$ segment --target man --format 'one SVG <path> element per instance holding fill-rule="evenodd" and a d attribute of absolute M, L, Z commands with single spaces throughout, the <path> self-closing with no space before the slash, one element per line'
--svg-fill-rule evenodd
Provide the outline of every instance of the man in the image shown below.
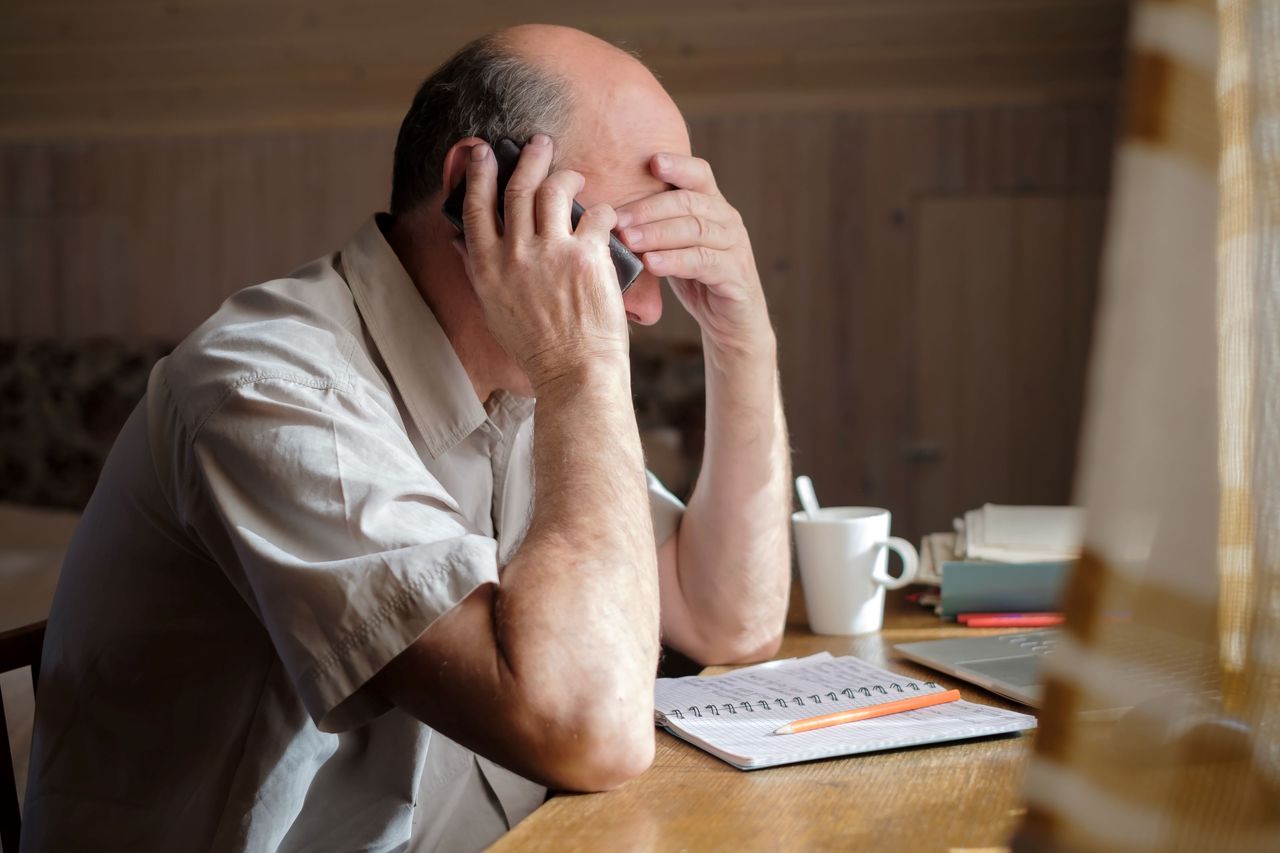
<path fill-rule="evenodd" d="M 24 844 L 29 849 L 474 849 L 490 842 L 541 802 L 546 787 L 606 790 L 645 770 L 653 757 L 652 690 L 660 640 L 702 662 L 753 661 L 777 649 L 789 586 L 787 445 L 776 376 L 775 344 L 746 232 L 704 162 L 690 156 L 684 120 L 652 75 L 631 56 L 574 29 L 527 25 L 471 44 L 423 84 L 397 142 L 391 216 L 372 220 L 339 253 L 233 297 L 154 371 L 146 397 L 120 436 L 67 558 L 46 641 Z M 705 463 L 687 509 L 646 476 L 629 393 L 627 321 L 653 324 L 661 313 L 660 275 L 701 325 L 708 378 Z M 505 225 L 497 224 L 494 140 L 529 140 L 505 194 Z M 647 268 L 623 296 L 606 251 L 614 227 Z M 466 175 L 465 241 L 440 213 L 443 196 Z M 572 231 L 568 211 L 575 195 L 588 210 Z"/>

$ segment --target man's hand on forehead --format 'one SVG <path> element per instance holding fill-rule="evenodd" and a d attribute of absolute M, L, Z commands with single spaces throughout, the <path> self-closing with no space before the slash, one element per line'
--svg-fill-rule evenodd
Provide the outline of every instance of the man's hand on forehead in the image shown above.
<path fill-rule="evenodd" d="M 641 257 L 650 273 L 667 277 L 683 306 L 691 312 L 713 344 L 727 351 L 750 350 L 760 337 L 772 335 L 762 290 L 748 235 L 739 212 L 720 194 L 710 163 L 700 158 L 674 153 L 656 153 L 649 161 L 651 173 L 672 188 L 617 207 L 618 229 L 625 244 Z"/>

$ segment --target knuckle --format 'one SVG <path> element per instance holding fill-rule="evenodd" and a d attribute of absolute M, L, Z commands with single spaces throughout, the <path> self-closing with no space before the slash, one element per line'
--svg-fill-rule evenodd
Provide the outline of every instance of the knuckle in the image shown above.
<path fill-rule="evenodd" d="M 538 202 L 545 204 L 553 202 L 560 196 L 561 192 L 559 187 L 553 181 L 545 181 L 536 189 L 536 195 Z"/>
<path fill-rule="evenodd" d="M 616 215 L 609 209 L 605 209 L 600 211 L 594 216 L 592 221 L 597 224 L 600 230 L 605 233 L 605 238 L 607 241 L 607 232 L 610 232 L 616 224 Z"/>
<path fill-rule="evenodd" d="M 610 229 L 616 221 L 616 213 L 612 207 L 606 203 L 599 203 L 593 205 L 584 212 L 583 218 L 587 220 L 588 224 L 593 227 L 598 225 L 606 230 Z"/>
<path fill-rule="evenodd" d="M 509 202 L 513 200 L 527 199 L 534 193 L 534 188 L 523 183 L 518 182 L 514 177 L 508 183 L 505 192 L 505 199 Z"/>
<path fill-rule="evenodd" d="M 589 246 L 579 245 L 576 250 L 570 253 L 569 259 L 570 271 L 576 277 L 581 277 L 589 275 L 595 267 L 594 253 Z"/>
<path fill-rule="evenodd" d="M 698 250 L 699 259 L 703 267 L 709 269 L 717 269 L 720 265 L 720 254 L 702 245 Z"/>
<path fill-rule="evenodd" d="M 694 226 L 696 234 L 696 239 L 701 242 L 705 242 L 711 235 L 711 226 L 706 220 L 700 217 L 693 217 Z"/>

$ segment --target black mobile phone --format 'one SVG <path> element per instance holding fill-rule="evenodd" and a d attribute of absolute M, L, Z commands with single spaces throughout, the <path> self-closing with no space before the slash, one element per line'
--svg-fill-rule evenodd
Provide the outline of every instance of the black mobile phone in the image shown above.
<path fill-rule="evenodd" d="M 517 164 L 521 147 L 511 140 L 503 138 L 492 146 L 498 167 L 496 209 L 500 222 L 504 216 L 504 198 L 506 186 Z M 609 237 L 609 252 L 623 292 L 628 289 L 643 269 L 643 262 L 611 233 Z M 447 197 L 443 207 L 444 214 L 459 230 L 463 231 L 462 212 L 466 189 L 465 175 Z M 572 227 L 576 228 L 585 209 L 575 200 L 572 205 L 571 218 Z"/>

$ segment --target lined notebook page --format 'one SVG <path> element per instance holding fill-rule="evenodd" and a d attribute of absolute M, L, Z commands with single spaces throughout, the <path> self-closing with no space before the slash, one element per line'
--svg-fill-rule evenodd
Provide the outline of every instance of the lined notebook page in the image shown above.
<path fill-rule="evenodd" d="M 745 770 L 829 757 L 1008 733 L 1035 727 L 1035 717 L 963 701 L 959 701 L 796 734 L 776 735 L 771 733 L 786 722 L 844 710 L 874 705 L 908 696 L 945 690 L 941 686 L 894 674 L 853 657 L 836 658 L 825 653 L 798 660 L 774 662 L 718 676 L 658 679 L 655 692 L 656 720 L 674 734 Z"/>

